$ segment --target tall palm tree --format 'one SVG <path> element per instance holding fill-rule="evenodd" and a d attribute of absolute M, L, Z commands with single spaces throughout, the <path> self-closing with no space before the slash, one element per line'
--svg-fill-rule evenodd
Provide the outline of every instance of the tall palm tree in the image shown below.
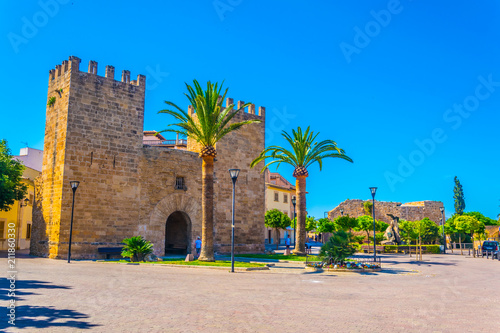
<path fill-rule="evenodd" d="M 202 160 L 202 246 L 199 260 L 206 261 L 214 261 L 213 230 L 214 190 L 213 186 L 214 174 L 214 160 L 217 154 L 215 144 L 230 132 L 237 130 L 246 124 L 262 122 L 256 119 L 230 123 L 231 119 L 240 111 L 252 103 L 246 103 L 235 111 L 233 103 L 225 108 L 221 105 L 225 99 L 228 89 L 226 89 L 221 97 L 222 86 L 217 83 L 213 84 L 209 81 L 204 91 L 198 82 L 194 79 L 193 86 L 185 84 L 189 93 L 185 93 L 194 111 L 194 115 L 189 114 L 172 102 L 164 101 L 168 106 L 175 108 L 162 110 L 158 112 L 172 115 L 178 122 L 167 126 L 171 127 L 160 132 L 174 132 L 191 138 L 200 144 L 201 148 L 199 155 Z"/>
<path fill-rule="evenodd" d="M 308 127 L 304 133 L 299 126 L 297 131 L 292 130 L 292 136 L 283 130 L 282 135 L 290 145 L 291 150 L 286 149 L 278 146 L 271 146 L 262 151 L 260 155 L 251 164 L 251 168 L 267 158 L 273 159 L 263 167 L 262 172 L 269 166 L 274 163 L 278 163 L 278 168 L 281 163 L 285 163 L 294 167 L 293 175 L 296 179 L 297 203 L 297 246 L 293 253 L 300 254 L 305 253 L 305 239 L 306 233 L 305 229 L 306 213 L 306 179 L 308 176 L 308 167 L 317 162 L 321 172 L 322 166 L 322 160 L 326 158 L 340 158 L 352 162 L 352 159 L 346 155 L 342 149 L 338 148 L 336 143 L 331 140 L 325 140 L 318 143 L 314 141 L 319 133 L 316 134 Z"/>

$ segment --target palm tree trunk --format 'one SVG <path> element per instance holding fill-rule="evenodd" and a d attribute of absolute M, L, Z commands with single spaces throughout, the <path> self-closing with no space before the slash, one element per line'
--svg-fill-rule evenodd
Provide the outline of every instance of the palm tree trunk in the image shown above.
<path fill-rule="evenodd" d="M 213 200 L 214 192 L 213 182 L 214 170 L 214 158 L 211 156 L 204 156 L 202 166 L 202 246 L 200 255 L 198 260 L 203 261 L 214 261 L 214 249 L 213 244 L 214 240 L 213 229 L 213 216 L 214 204 Z"/>
<path fill-rule="evenodd" d="M 296 243 L 294 254 L 303 255 L 305 254 L 305 239 L 306 231 L 305 233 L 306 210 L 306 176 L 297 176 L 296 179 L 297 203 L 297 218 L 296 225 L 297 227 L 296 238 L 297 236 Z"/>

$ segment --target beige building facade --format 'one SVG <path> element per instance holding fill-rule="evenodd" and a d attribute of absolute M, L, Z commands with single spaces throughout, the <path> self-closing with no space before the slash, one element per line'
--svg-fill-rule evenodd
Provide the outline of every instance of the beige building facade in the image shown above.
<path fill-rule="evenodd" d="M 22 182 L 27 186 L 28 190 L 25 196 L 22 200 L 16 200 L 8 211 L 0 211 L 0 250 L 6 250 L 9 248 L 8 241 L 8 230 L 14 227 L 16 231 L 15 236 L 15 249 L 29 249 L 31 240 L 32 230 L 32 212 L 34 200 L 34 179 L 40 175 L 40 171 L 26 166 L 22 178 Z M 27 154 L 23 156 L 23 150 L 20 155 L 27 159 Z M 29 164 L 35 166 L 37 164 Z M 22 148 L 26 151 L 26 148 Z"/>
<path fill-rule="evenodd" d="M 72 241 L 72 258 L 99 258 L 98 248 L 120 246 L 124 238 L 141 235 L 154 244 L 154 254 L 163 255 L 171 252 L 193 253 L 195 237 L 201 236 L 201 164 L 196 144 L 188 137 L 186 142 L 176 141 L 173 146 L 163 140 L 159 143 L 143 130 L 146 77 L 139 74 L 136 80 L 131 80 L 129 71 L 123 70 L 120 81 L 115 80 L 114 66 L 106 66 L 105 77 L 97 75 L 97 62 L 90 60 L 87 72 L 80 71 L 80 59 L 73 56 L 49 72 L 49 85 L 42 173 L 35 183 L 36 197 L 33 215 L 31 254 L 53 258 L 64 258 L 68 251 L 72 195 L 69 181 L 76 180 L 81 182 L 76 192 Z M 239 113 L 231 120 L 261 119 L 262 123 L 249 125 L 223 138 L 216 146 L 218 155 L 215 164 L 214 248 L 217 254 L 231 252 L 231 209 L 232 183 L 228 173 L 229 168 L 241 168 L 236 188 L 235 247 L 237 252 L 264 252 L 264 240 L 262 229 L 265 210 L 265 182 L 258 166 L 251 170 L 250 163 L 265 147 L 265 107 L 259 107 L 257 111 L 252 103 L 244 112 Z M 232 99 L 228 99 L 225 105 L 232 104 Z"/>
<path fill-rule="evenodd" d="M 264 173 L 265 174 L 266 192 L 266 202 L 265 200 L 266 207 L 266 211 L 274 209 L 277 209 L 287 215 L 292 219 L 294 218 L 294 208 L 292 203 L 292 199 L 296 194 L 295 186 L 291 184 L 288 180 L 279 173 L 275 172 L 271 172 L 267 168 Z M 288 234 L 294 243 L 294 233 L 292 228 L 288 228 L 287 230 L 280 230 L 278 236 L 277 231 L 264 226 L 264 232 L 266 244 L 276 244 L 276 237 L 279 237 L 280 244 L 284 244 L 284 241 Z"/>

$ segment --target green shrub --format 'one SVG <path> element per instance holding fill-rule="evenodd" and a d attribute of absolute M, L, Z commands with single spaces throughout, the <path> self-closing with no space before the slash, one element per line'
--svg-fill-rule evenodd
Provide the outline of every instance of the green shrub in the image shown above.
<path fill-rule="evenodd" d="M 54 97 L 50 97 L 48 100 L 47 105 L 50 107 L 54 105 L 56 101 L 56 98 Z"/>
<path fill-rule="evenodd" d="M 384 251 L 385 253 L 398 252 L 398 246 L 396 245 L 384 245 Z"/>
<path fill-rule="evenodd" d="M 425 247 L 426 251 L 426 252 L 434 254 L 441 254 L 440 245 L 425 245 L 424 247 L 423 245 L 423 250 Z"/>
<path fill-rule="evenodd" d="M 319 255 L 325 262 L 329 263 L 336 263 L 343 264 L 346 258 L 352 255 L 356 252 L 356 248 L 351 244 L 352 240 L 352 234 L 348 233 L 343 230 L 338 231 L 333 233 L 332 237 L 322 246 Z"/>
<path fill-rule="evenodd" d="M 134 236 L 136 237 L 127 238 L 122 241 L 125 245 L 121 253 L 122 257 L 128 257 L 132 262 L 145 261 L 145 256 L 153 252 L 153 245 L 151 242 L 147 241 L 141 236 Z"/>

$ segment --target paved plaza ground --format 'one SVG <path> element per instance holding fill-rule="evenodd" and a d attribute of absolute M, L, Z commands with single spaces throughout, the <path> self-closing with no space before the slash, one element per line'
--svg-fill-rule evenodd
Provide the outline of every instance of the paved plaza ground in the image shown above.
<path fill-rule="evenodd" d="M 318 273 L 305 271 L 298 263 L 279 263 L 268 271 L 230 273 L 224 270 L 101 263 L 89 261 L 74 261 L 70 264 L 64 261 L 29 257 L 18 259 L 17 304 L 17 328 L 25 332 L 67 332 L 85 330 L 100 332 L 500 332 L 500 261 L 451 255 L 424 255 L 424 261 L 419 263 L 405 255 L 383 255 L 383 271 L 369 274 L 343 273 Z M 3 312 L 0 330 L 19 331 L 8 327 L 6 317 Z M 3 304 L 7 305 L 7 291 L 3 289 L 0 296 Z M 7 259 L 0 259 L 0 264 L 7 272 Z M 2 278 L 2 289 L 8 285 L 6 279 Z"/>

